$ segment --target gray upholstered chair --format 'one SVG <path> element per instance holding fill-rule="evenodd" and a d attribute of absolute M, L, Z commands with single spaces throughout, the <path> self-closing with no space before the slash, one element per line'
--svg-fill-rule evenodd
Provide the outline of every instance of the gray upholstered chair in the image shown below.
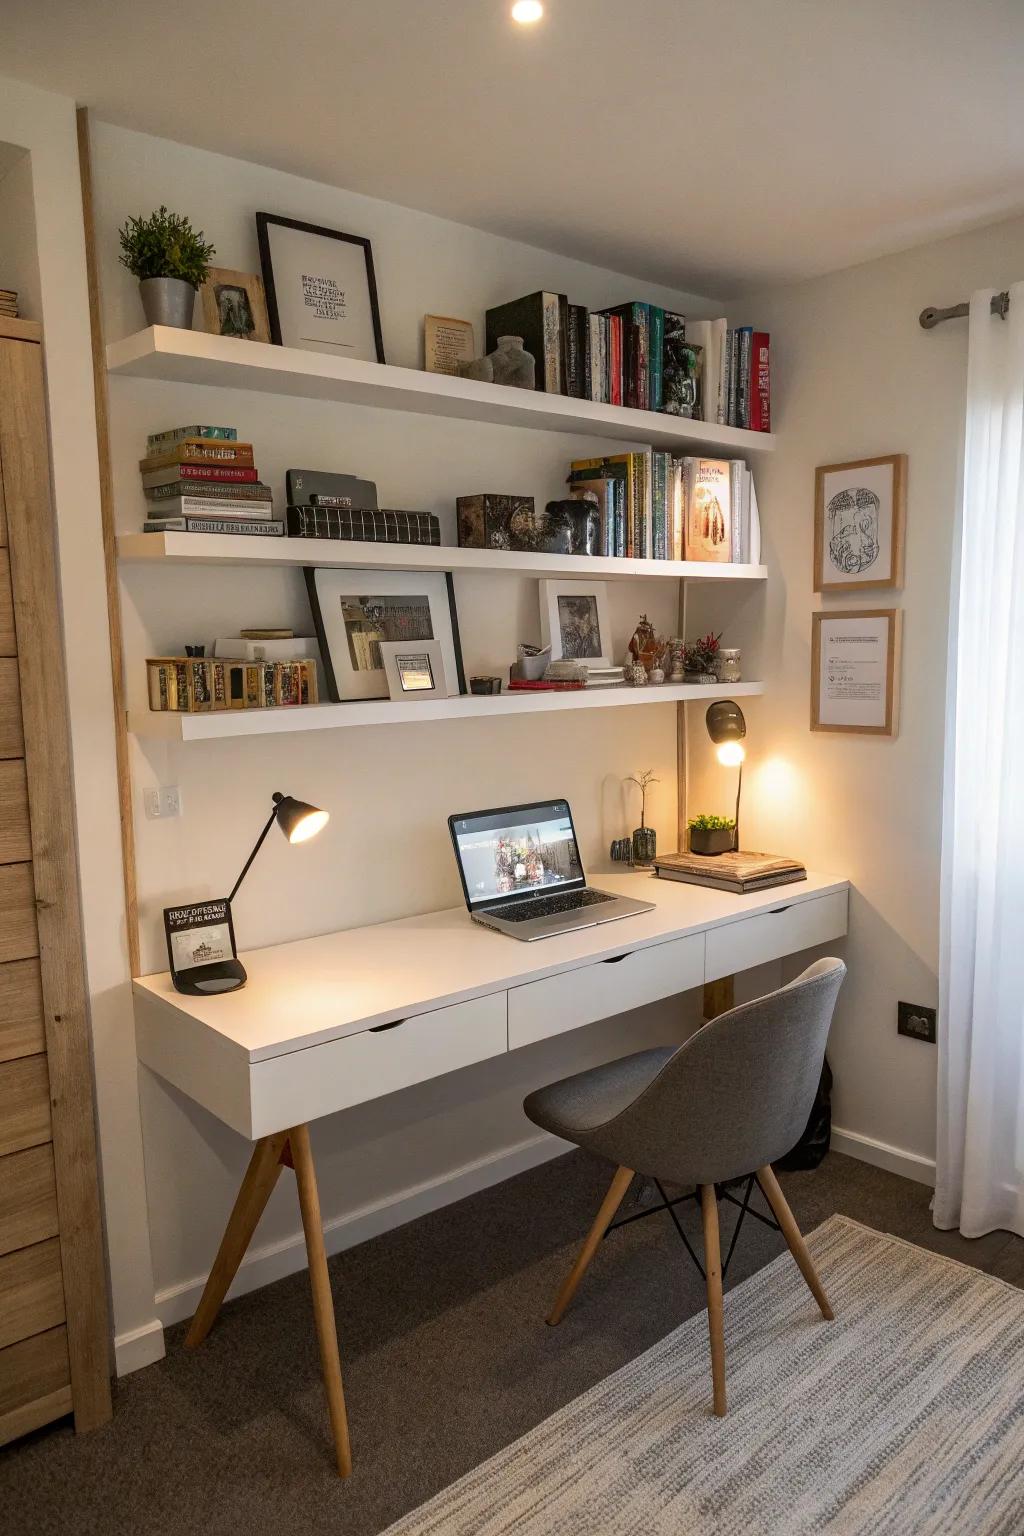
<path fill-rule="evenodd" d="M 702 1214 L 715 1414 L 726 1411 L 721 1258 L 716 1187 L 754 1173 L 789 1247 L 826 1321 L 833 1315 L 807 1249 L 770 1165 L 792 1149 L 805 1129 L 820 1076 L 834 1005 L 847 968 L 839 959 L 821 959 L 786 987 L 717 1016 L 679 1047 L 654 1048 L 593 1068 L 533 1092 L 524 1103 L 525 1113 L 539 1126 L 619 1165 L 605 1200 L 547 1320 L 553 1326 L 561 1319 L 636 1173 L 658 1182 L 699 1189 Z"/>

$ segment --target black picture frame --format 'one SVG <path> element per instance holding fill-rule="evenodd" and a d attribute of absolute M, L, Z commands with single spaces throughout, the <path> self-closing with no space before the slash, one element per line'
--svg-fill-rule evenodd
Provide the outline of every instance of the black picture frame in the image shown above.
<path fill-rule="evenodd" d="M 246 984 L 247 974 L 238 956 L 230 901 L 226 898 L 211 898 L 201 902 L 180 904 L 164 909 L 163 916 L 170 974 L 176 990 L 186 995 L 211 996 L 238 989 Z M 196 962 L 183 971 L 178 968 L 175 961 L 173 938 L 176 934 L 210 926 L 227 928 L 231 951 L 231 956 L 205 963 Z"/>
<path fill-rule="evenodd" d="M 383 343 L 379 304 L 370 239 L 310 223 L 264 212 L 256 212 L 257 235 L 262 275 L 266 298 L 272 344 L 283 345 L 269 234 L 270 226 L 284 227 L 317 237 L 345 242 L 362 247 L 365 261 L 368 293 L 377 363 L 386 363 Z"/>

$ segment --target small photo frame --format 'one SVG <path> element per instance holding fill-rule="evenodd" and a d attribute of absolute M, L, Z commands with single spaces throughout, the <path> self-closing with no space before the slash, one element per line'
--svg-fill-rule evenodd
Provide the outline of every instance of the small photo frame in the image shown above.
<path fill-rule="evenodd" d="M 894 609 L 869 609 L 814 613 L 812 617 L 811 730 L 896 736 L 897 727 L 902 621 L 902 611 Z"/>
<path fill-rule="evenodd" d="M 171 977 L 175 989 L 184 994 L 203 996 L 236 990 L 245 984 L 247 974 L 237 956 L 230 903 L 225 897 L 191 904 L 184 904 L 164 909 L 164 923 Z"/>
<path fill-rule="evenodd" d="M 442 648 L 438 641 L 425 641 L 412 644 L 392 641 L 380 641 L 379 647 L 391 699 L 404 701 L 449 697 Z"/>
<path fill-rule="evenodd" d="M 907 455 L 898 454 L 840 464 L 821 466 L 816 469 L 814 561 L 814 591 L 824 593 L 902 587 L 907 473 Z"/>
<path fill-rule="evenodd" d="M 307 568 L 306 581 L 330 698 L 339 702 L 392 697 L 382 646 L 397 642 L 406 653 L 424 654 L 432 641 L 438 643 L 443 664 L 439 680 L 444 696 L 455 696 L 466 690 L 452 577 L 450 573 Z M 399 696 L 410 697 L 408 690 Z"/>
<path fill-rule="evenodd" d="M 540 585 L 540 607 L 542 646 L 551 646 L 551 660 L 567 659 L 581 662 L 598 668 L 613 665 L 613 649 L 606 584 L 601 582 L 541 580 Z"/>
<path fill-rule="evenodd" d="M 270 327 L 263 283 L 259 275 L 222 268 L 210 268 L 206 280 L 200 290 L 204 330 L 210 334 L 266 343 L 270 342 Z"/>
<path fill-rule="evenodd" d="M 256 215 L 260 259 L 268 306 L 271 338 L 274 343 L 368 362 L 385 362 L 371 245 L 366 238 L 259 211 Z"/>
<path fill-rule="evenodd" d="M 424 318 L 424 357 L 425 371 L 457 376 L 460 363 L 471 361 L 475 355 L 474 327 L 469 320 L 427 314 Z"/>

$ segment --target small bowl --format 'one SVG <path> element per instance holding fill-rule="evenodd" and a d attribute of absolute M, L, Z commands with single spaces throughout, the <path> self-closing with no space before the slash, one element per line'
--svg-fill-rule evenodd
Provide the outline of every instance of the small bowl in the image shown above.
<path fill-rule="evenodd" d="M 500 677 L 485 677 L 479 676 L 470 678 L 470 693 L 477 695 L 492 695 L 500 693 L 502 684 Z"/>

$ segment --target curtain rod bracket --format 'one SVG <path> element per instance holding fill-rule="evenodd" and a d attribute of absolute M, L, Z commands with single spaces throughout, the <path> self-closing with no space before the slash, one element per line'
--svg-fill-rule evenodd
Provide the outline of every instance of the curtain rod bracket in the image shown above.
<path fill-rule="evenodd" d="M 929 306 L 919 314 L 919 323 L 922 328 L 930 329 L 947 320 L 967 317 L 969 313 L 969 303 L 963 303 L 945 308 Z M 1008 292 L 1004 291 L 992 297 L 990 307 L 991 313 L 1005 320 L 1009 311 L 1010 297 Z"/>

